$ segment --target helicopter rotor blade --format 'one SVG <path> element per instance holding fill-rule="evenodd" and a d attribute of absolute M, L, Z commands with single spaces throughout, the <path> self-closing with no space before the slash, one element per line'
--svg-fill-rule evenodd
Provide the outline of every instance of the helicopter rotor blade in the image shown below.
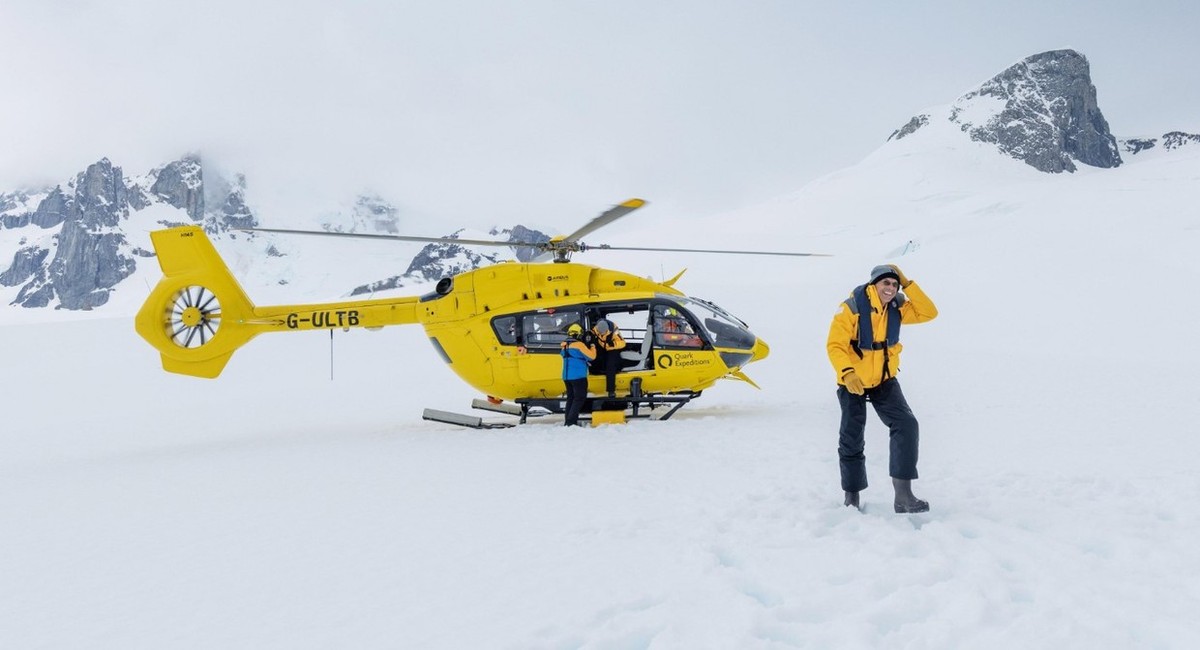
<path fill-rule="evenodd" d="M 241 231 L 301 235 L 311 235 L 332 237 L 384 240 L 435 243 L 453 243 L 462 245 L 483 246 L 528 247 L 539 247 L 543 244 L 534 242 L 464 239 L 459 239 L 447 237 L 430 237 L 378 234 L 344 233 L 340 232 L 318 231 L 266 228 L 240 228 Z"/>
<path fill-rule="evenodd" d="M 461 239 L 450 237 L 431 237 L 400 235 L 350 233 L 269 228 L 243 228 L 237 229 L 248 232 L 301 235 L 432 243 L 448 243 L 472 246 L 487 246 L 517 248 L 530 248 L 540 251 L 530 262 L 567 261 L 570 253 L 594 250 L 608 250 L 749 255 L 800 257 L 827 257 L 831 255 L 819 253 L 768 251 L 613 246 L 607 245 L 588 245 L 579 239 L 646 205 L 647 201 L 637 198 L 632 198 L 605 211 L 571 234 L 548 241 L 540 241 Z"/>
<path fill-rule="evenodd" d="M 637 209 L 646 205 L 647 201 L 637 198 L 632 198 L 605 211 L 571 234 L 563 237 L 561 241 L 572 242 L 577 242 L 583 237 L 611 223 Z"/>
<path fill-rule="evenodd" d="M 647 201 L 637 198 L 632 198 L 605 211 L 571 234 L 560 238 L 556 238 L 550 242 L 532 245 L 542 251 L 528 261 L 535 263 L 542 263 L 550 261 L 572 251 L 580 251 L 586 248 L 579 239 L 611 223 L 637 209 L 646 205 Z"/>
<path fill-rule="evenodd" d="M 771 256 L 812 257 L 829 257 L 833 255 L 820 253 L 765 251 L 734 250 L 698 249 L 676 248 L 639 247 L 627 247 L 603 245 L 585 246 L 582 250 L 590 251 L 599 250 L 611 250 L 657 252 L 709 253 L 714 254 L 766 255 Z"/>

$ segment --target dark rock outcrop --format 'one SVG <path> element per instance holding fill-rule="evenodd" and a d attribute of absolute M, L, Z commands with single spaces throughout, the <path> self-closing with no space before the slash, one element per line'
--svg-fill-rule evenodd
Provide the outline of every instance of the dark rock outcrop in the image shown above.
<path fill-rule="evenodd" d="M 15 253 L 13 261 L 7 270 L 0 274 L 0 285 L 9 286 L 18 286 L 28 281 L 44 269 L 45 263 L 50 251 L 37 245 L 20 249 Z"/>
<path fill-rule="evenodd" d="M 127 251 L 129 247 L 124 234 L 119 232 L 96 232 L 85 228 L 82 222 L 72 221 L 65 224 L 58 238 L 59 243 L 54 260 L 49 265 L 49 280 L 53 283 L 62 308 L 76 310 L 93 308 L 104 304 L 115 286 L 136 269 L 136 261 Z"/>
<path fill-rule="evenodd" d="M 202 166 L 198 156 L 190 154 L 177 161 L 172 162 L 153 172 L 155 180 L 149 191 L 157 198 L 177 208 L 183 209 L 192 221 L 198 222 L 203 219 L 205 211 L 205 199 Z"/>
<path fill-rule="evenodd" d="M 1072 50 L 1056 50 L 1031 56 L 1001 73 L 976 90 L 961 97 L 952 110 L 951 119 L 974 140 L 996 144 L 1002 152 L 1045 172 L 1076 171 L 1075 162 L 1102 168 L 1116 167 L 1122 163 L 1115 139 L 1097 103 L 1095 86 L 1091 82 L 1089 64 L 1084 56 Z M 981 124 L 967 122 L 965 106 L 977 98 L 989 98 L 1003 102 L 1003 108 Z"/>
<path fill-rule="evenodd" d="M 1132 156 L 1156 148 L 1161 140 L 1162 148 L 1166 151 L 1173 151 L 1184 147 L 1200 145 L 1200 135 L 1187 133 L 1179 131 L 1173 131 L 1165 134 L 1160 138 L 1133 138 L 1123 139 L 1119 141 L 1121 149 Z"/>
<path fill-rule="evenodd" d="M 1157 138 L 1131 138 L 1119 141 L 1121 148 L 1127 153 L 1134 155 L 1157 147 Z"/>
<path fill-rule="evenodd" d="M 32 215 L 30 221 L 33 225 L 46 229 L 58 226 L 66 220 L 75 208 L 73 197 L 66 195 L 60 186 L 55 186 L 39 204 L 36 210 Z"/>
<path fill-rule="evenodd" d="M 61 224 L 51 258 L 47 249 L 23 249 L 17 252 L 2 283 L 12 286 L 24 282 L 15 302 L 26 307 L 45 307 L 57 295 L 61 309 L 90 309 L 105 303 L 112 288 L 136 269 L 136 261 L 126 253 L 127 241 L 118 227 L 130 212 L 130 199 L 142 196 L 126 184 L 121 168 L 113 166 L 109 159 L 102 159 L 78 175 L 69 185 L 75 191 L 69 195 L 58 186 L 43 199 L 31 221 L 32 225 L 47 228 Z"/>
<path fill-rule="evenodd" d="M 516 225 L 511 229 L 490 231 L 494 235 L 507 235 L 507 241 L 528 242 L 544 242 L 549 241 L 550 237 L 539 231 L 527 228 L 521 225 Z M 526 247 L 513 247 L 514 253 L 518 261 L 524 262 L 528 262 L 540 253 L 540 249 L 524 246 Z"/>
<path fill-rule="evenodd" d="M 233 184 L 219 181 L 218 210 L 206 210 L 214 193 L 207 194 L 200 157 L 191 154 L 150 172 L 146 176 L 131 181 L 107 157 L 89 166 L 68 183 L 37 192 L 23 192 L 0 195 L 0 227 L 8 229 L 36 227 L 29 237 L 21 237 L 21 248 L 13 253 L 12 262 L 0 276 L 0 285 L 21 287 L 13 304 L 31 308 L 51 306 L 73 310 L 86 310 L 105 304 L 114 288 L 137 269 L 137 258 L 153 257 L 150 252 L 130 245 L 122 229 L 131 214 L 157 203 L 165 203 L 182 211 L 179 222 L 161 222 L 163 226 L 200 221 L 210 233 L 255 225 L 255 219 L 244 201 L 244 178 Z M 36 209 L 27 209 L 38 196 Z M 27 244 L 26 239 L 41 241 Z"/>
<path fill-rule="evenodd" d="M 923 114 L 914 117 L 905 125 L 892 133 L 887 140 L 899 140 L 914 133 L 921 128 L 928 125 L 929 121 L 929 115 Z"/>
<path fill-rule="evenodd" d="M 350 295 L 363 295 L 385 290 L 395 289 L 410 285 L 432 282 L 489 264 L 497 263 L 506 257 L 502 252 L 483 252 L 448 241 L 428 244 L 415 256 L 404 274 L 357 287 L 352 290 Z M 549 242 L 549 236 L 539 231 L 518 225 L 510 229 L 494 229 L 489 233 L 499 239 L 514 242 Z M 539 253 L 538 249 L 526 246 L 512 246 L 511 250 L 519 261 L 527 262 Z M 447 237 L 451 240 L 458 237 L 460 231 Z"/>
<path fill-rule="evenodd" d="M 1191 145 L 1196 145 L 1200 144 L 1200 135 L 1181 132 L 1177 131 L 1173 131 L 1163 135 L 1163 145 L 1165 149 L 1172 150 Z"/>

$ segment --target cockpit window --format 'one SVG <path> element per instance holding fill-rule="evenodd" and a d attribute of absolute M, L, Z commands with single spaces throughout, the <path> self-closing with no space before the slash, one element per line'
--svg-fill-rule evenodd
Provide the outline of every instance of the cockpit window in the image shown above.
<path fill-rule="evenodd" d="M 701 348 L 704 344 L 702 337 L 698 334 L 689 319 L 676 307 L 664 304 L 656 304 L 653 309 L 653 323 L 654 341 L 657 346 L 671 348 Z"/>
<path fill-rule="evenodd" d="M 743 349 L 748 350 L 754 347 L 756 338 L 749 330 L 746 324 L 715 304 L 701 299 L 688 298 L 680 300 L 702 324 L 709 336 L 714 347 L 723 348 Z"/>

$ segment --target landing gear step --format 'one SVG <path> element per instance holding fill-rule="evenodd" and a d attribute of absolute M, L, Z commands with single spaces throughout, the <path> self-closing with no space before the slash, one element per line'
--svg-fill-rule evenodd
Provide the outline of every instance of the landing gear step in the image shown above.
<path fill-rule="evenodd" d="M 519 405 L 501 402 L 502 403 L 495 403 L 485 399 L 481 399 L 475 398 L 471 404 L 471 408 L 518 416 L 522 415 L 522 411 Z"/>
<path fill-rule="evenodd" d="M 515 404 L 504 402 L 497 404 L 484 399 L 475 398 L 472 402 L 471 407 L 476 409 L 517 416 L 532 417 L 539 417 L 551 414 L 551 411 L 543 408 L 530 409 L 528 413 L 523 413 L 523 409 L 519 404 Z"/>

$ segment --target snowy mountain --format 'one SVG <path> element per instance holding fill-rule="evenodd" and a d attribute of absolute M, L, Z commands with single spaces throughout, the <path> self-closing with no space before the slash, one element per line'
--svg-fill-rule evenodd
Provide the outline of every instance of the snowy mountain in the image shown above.
<path fill-rule="evenodd" d="M 1056 50 L 1031 56 L 1003 71 L 974 90 L 962 95 L 949 107 L 916 115 L 903 127 L 894 132 L 891 138 L 900 139 L 913 134 L 932 120 L 948 120 L 976 141 L 994 144 L 1002 152 L 1045 172 L 1076 171 L 1075 161 L 1095 167 L 1112 168 L 1122 163 L 1116 142 L 1098 105 L 1096 89 L 1091 80 L 1089 63 L 1084 56 L 1071 50 Z"/>
<path fill-rule="evenodd" d="M 153 257 L 153 251 L 130 235 L 131 226 L 160 228 L 187 223 L 200 224 L 213 234 L 256 224 L 244 200 L 244 178 L 228 181 L 214 177 L 206 184 L 200 160 L 195 156 L 186 156 L 140 176 L 126 178 L 124 171 L 106 158 L 95 163 L 69 181 L 53 187 L 0 194 L 0 241 L 4 252 L 12 251 L 9 267 L 0 274 L 0 285 L 16 290 L 9 304 L 27 308 L 51 307 L 69 310 L 90 310 L 107 304 L 113 291 L 137 270 L 138 261 Z"/>

